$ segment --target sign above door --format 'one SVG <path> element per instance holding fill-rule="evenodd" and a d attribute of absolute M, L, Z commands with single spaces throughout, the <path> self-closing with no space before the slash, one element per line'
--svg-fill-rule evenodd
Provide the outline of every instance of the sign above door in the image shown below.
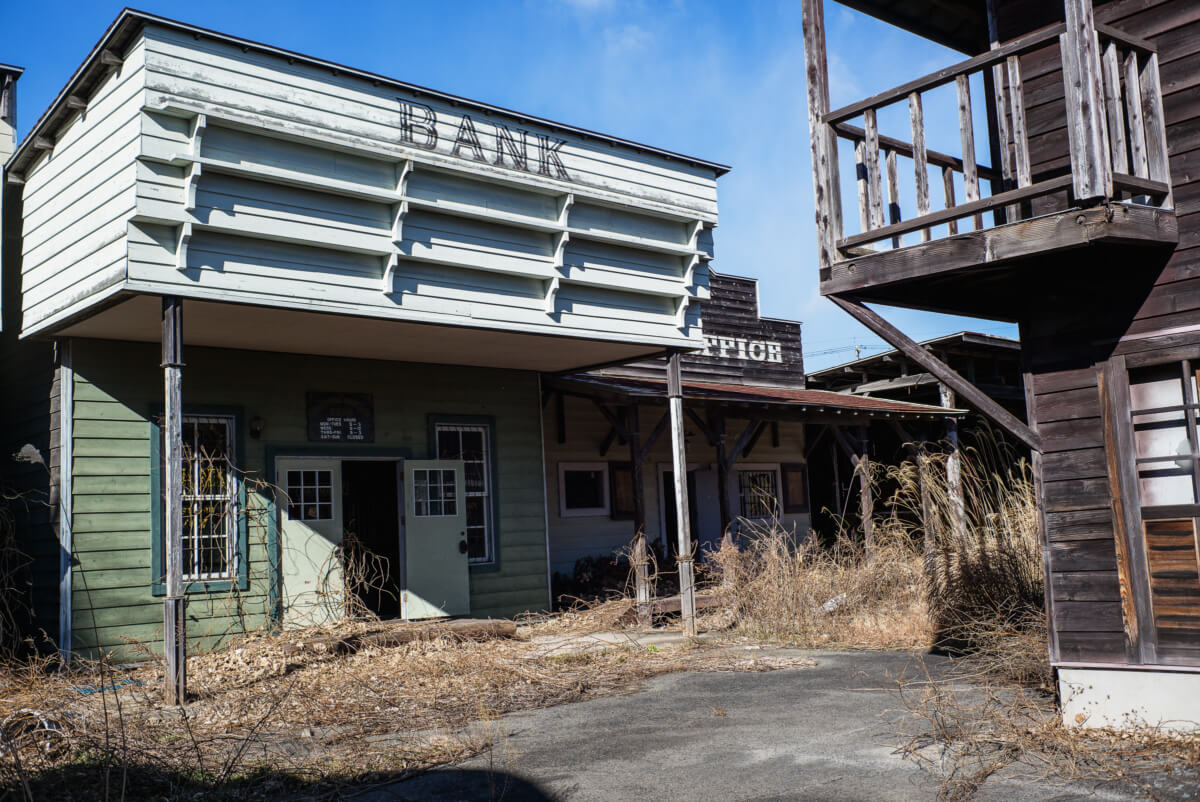
<path fill-rule="evenodd" d="M 356 442 L 369 443 L 374 442 L 374 417 L 373 398 L 370 394 L 348 393 L 308 392 L 306 397 L 307 421 L 307 437 L 310 442 Z"/>

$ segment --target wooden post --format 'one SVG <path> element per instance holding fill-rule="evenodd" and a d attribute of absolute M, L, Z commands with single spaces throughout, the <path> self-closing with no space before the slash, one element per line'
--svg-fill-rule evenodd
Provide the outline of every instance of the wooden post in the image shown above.
<path fill-rule="evenodd" d="M 873 512 L 873 489 L 871 479 L 871 466 L 868 451 L 869 440 L 866 427 L 862 427 L 860 434 L 860 451 L 857 467 L 860 483 L 860 515 L 864 539 L 864 546 L 868 562 L 873 561 L 875 554 L 875 546 Z"/>
<path fill-rule="evenodd" d="M 681 616 L 684 636 L 691 637 L 696 636 L 694 573 L 689 514 L 687 477 L 687 462 L 684 432 L 680 367 L 680 353 L 672 350 L 668 359 L 668 399 L 672 445 L 674 490 L 678 531 L 678 559 L 680 582 Z"/>
<path fill-rule="evenodd" d="M 965 501 L 963 491 L 961 472 L 961 456 L 959 448 L 957 418 L 950 418 L 946 425 L 946 439 L 950 447 L 946 465 L 947 477 L 947 486 L 950 499 L 950 517 L 952 532 L 955 537 L 963 537 L 966 533 Z M 943 383 L 939 383 L 940 404 L 944 408 L 953 408 L 955 403 L 955 392 Z"/>
<path fill-rule="evenodd" d="M 922 216 L 930 213 L 928 168 L 922 100 L 919 92 L 912 92 L 909 97 L 910 118 L 913 143 L 914 172 L 917 206 L 917 215 Z M 921 232 L 921 242 L 928 242 L 931 238 L 930 228 L 923 228 Z M 954 206 L 952 197 L 946 207 Z"/>
<path fill-rule="evenodd" d="M 628 406 L 626 426 L 629 448 L 634 509 L 633 525 L 635 536 L 644 532 L 645 526 L 645 497 L 643 483 L 643 460 L 640 430 L 639 409 L 637 404 Z"/>
<path fill-rule="evenodd" d="M 640 430 L 639 407 L 635 403 L 627 408 L 626 430 L 628 435 L 634 511 L 633 525 L 634 533 L 634 542 L 631 557 L 635 574 L 635 591 L 637 622 L 640 627 L 649 627 L 651 623 L 649 577 L 649 559 L 645 536 L 645 501 L 642 466 L 643 460 Z"/>
<path fill-rule="evenodd" d="M 1111 198 L 1113 193 L 1112 173 L 1098 40 L 1094 20 L 1091 0 L 1064 0 L 1066 30 L 1060 37 L 1066 105 L 1068 136 L 1075 198 L 1080 201 Z"/>
<path fill-rule="evenodd" d="M 818 248 L 818 263 L 820 267 L 827 267 L 838 259 L 837 243 L 842 237 L 842 212 L 836 134 L 822 119 L 830 110 L 823 0 L 802 0 L 801 7 L 805 57 L 808 110 Z"/>
<path fill-rule="evenodd" d="M 650 600 L 649 557 L 644 532 L 639 529 L 635 535 L 631 558 L 633 562 L 635 577 L 635 607 L 638 626 L 644 628 L 650 627 L 652 623 L 652 617 Z"/>
<path fill-rule="evenodd" d="M 1000 166 L 1001 180 L 991 179 L 991 194 L 995 195 L 1013 188 L 1011 181 L 1011 160 L 1008 144 L 1007 98 L 1005 94 L 1005 68 L 999 64 L 982 72 L 986 99 L 985 108 L 987 114 L 990 156 L 993 170 Z M 986 9 L 990 48 L 995 49 L 1000 46 L 998 29 L 997 0 L 986 0 Z M 993 224 L 999 226 L 1009 221 L 1007 207 L 997 207 L 993 212 Z"/>
<path fill-rule="evenodd" d="M 978 168 L 975 150 L 974 128 L 969 79 L 967 75 L 961 75 L 956 78 L 961 147 L 963 155 L 964 199 L 967 203 L 979 200 L 979 189 Z M 952 173 L 946 173 L 943 178 L 947 188 L 947 197 L 949 202 L 953 197 Z M 976 214 L 974 224 L 975 231 L 983 228 L 982 214 Z M 948 202 L 948 206 L 954 205 Z"/>
<path fill-rule="evenodd" d="M 164 374 L 164 402 L 163 451 L 166 594 L 164 601 L 164 617 L 165 703 L 173 706 L 182 705 L 186 700 L 186 632 L 182 556 L 182 396 L 181 387 L 182 351 L 182 298 L 169 296 L 162 301 L 162 366 Z"/>
<path fill-rule="evenodd" d="M 732 519 L 729 507 L 729 483 L 727 433 L 726 421 L 723 415 L 713 418 L 710 428 L 716 438 L 716 451 L 719 518 L 720 522 L 720 531 L 724 534 L 728 532 Z"/>

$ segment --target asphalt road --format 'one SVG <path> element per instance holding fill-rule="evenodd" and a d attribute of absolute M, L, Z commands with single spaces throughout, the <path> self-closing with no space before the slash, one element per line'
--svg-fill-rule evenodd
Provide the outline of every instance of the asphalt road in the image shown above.
<path fill-rule="evenodd" d="M 816 668 L 758 673 L 685 673 L 656 678 L 639 692 L 507 716 L 491 724 L 496 745 L 493 753 L 364 794 L 361 800 L 569 800 L 576 802 L 623 800 L 865 800 L 875 801 L 935 799 L 937 787 L 918 767 L 894 753 L 902 711 L 893 677 L 923 675 L 922 661 L 936 677 L 947 667 L 944 659 L 891 653 L 807 653 L 819 660 Z M 989 781 L 975 799 L 1009 802 L 1082 799 L 1097 800 L 1125 798 L 1081 786 L 1063 786 L 1015 777 Z"/>

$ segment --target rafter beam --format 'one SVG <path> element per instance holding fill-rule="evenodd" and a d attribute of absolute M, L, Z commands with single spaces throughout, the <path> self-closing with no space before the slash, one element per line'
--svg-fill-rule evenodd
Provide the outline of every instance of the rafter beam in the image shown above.
<path fill-rule="evenodd" d="M 1038 453 L 1042 450 L 1041 438 L 1023 422 L 931 353 L 918 344 L 861 302 L 830 295 L 827 297 L 857 320 L 957 393 L 984 415 Z"/>

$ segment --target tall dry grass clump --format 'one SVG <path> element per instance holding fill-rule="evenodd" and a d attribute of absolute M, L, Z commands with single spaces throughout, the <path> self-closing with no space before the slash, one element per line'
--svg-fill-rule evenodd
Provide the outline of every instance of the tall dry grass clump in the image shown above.
<path fill-rule="evenodd" d="M 735 629 L 749 636 L 783 641 L 807 647 L 913 648 L 927 645 L 931 635 L 923 591 L 921 555 L 901 531 L 885 529 L 871 555 L 851 533 L 843 532 L 832 546 L 822 546 L 814 537 L 801 537 L 775 520 L 744 525 L 738 546 L 728 543 L 711 555 L 711 563 Z"/>

